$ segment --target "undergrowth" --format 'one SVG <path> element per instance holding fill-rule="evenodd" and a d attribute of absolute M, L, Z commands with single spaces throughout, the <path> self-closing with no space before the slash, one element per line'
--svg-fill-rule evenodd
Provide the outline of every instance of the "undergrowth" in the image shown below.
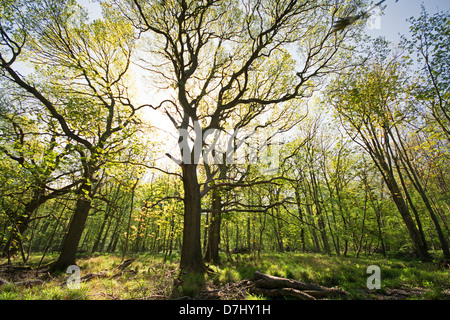
<path fill-rule="evenodd" d="M 413 260 L 391 258 L 387 259 L 380 256 L 362 257 L 340 257 L 309 253 L 272 253 L 262 254 L 259 259 L 252 254 L 240 254 L 232 256 L 231 260 L 224 255 L 219 266 L 209 266 L 210 271 L 205 278 L 189 277 L 185 278 L 178 294 L 194 297 L 202 290 L 216 288 L 251 278 L 256 270 L 276 276 L 289 278 L 330 287 L 339 287 L 349 293 L 349 299 L 369 299 L 387 295 L 394 289 L 420 289 L 421 295 L 407 295 L 405 299 L 450 299 L 450 270 L 438 270 L 434 263 L 423 263 Z M 71 300 L 96 299 L 158 299 L 169 298 L 177 282 L 179 257 L 175 255 L 171 256 L 142 254 L 132 256 L 137 259 L 118 276 L 116 267 L 123 261 L 119 255 L 81 255 L 77 262 L 81 269 L 81 276 L 102 271 L 107 271 L 106 277 L 92 280 L 88 282 L 82 282 L 79 289 L 69 289 L 65 284 L 69 274 L 52 275 L 43 273 L 38 274 L 36 269 L 41 256 L 31 256 L 29 260 L 30 270 L 26 276 L 18 271 L 14 274 L 9 274 L 0 268 L 0 278 L 10 282 L 16 282 L 23 279 L 42 278 L 46 283 L 29 288 L 10 284 L 0 285 L 0 299 L 14 300 L 19 299 Z M 366 283 L 368 277 L 367 270 L 368 265 L 378 265 L 381 271 L 381 288 L 377 290 L 368 290 Z M 246 299 L 263 299 L 263 297 L 248 294 Z M 0 267 L 6 266 L 6 261 L 0 259 Z M 14 266 L 20 265 L 19 261 L 13 261 Z M 49 255 L 48 262 L 53 258 Z"/>

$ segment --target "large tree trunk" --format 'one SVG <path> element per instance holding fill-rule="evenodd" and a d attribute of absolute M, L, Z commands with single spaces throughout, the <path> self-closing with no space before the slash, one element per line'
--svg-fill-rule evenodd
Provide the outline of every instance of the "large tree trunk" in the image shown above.
<path fill-rule="evenodd" d="M 66 270 L 67 267 L 71 265 L 75 265 L 76 255 L 78 247 L 85 225 L 91 206 L 92 184 L 83 183 L 80 189 L 79 197 L 76 203 L 75 211 L 69 226 L 69 229 L 63 241 L 59 257 L 56 262 L 52 266 L 52 270 L 57 271 Z M 84 191 L 87 195 L 83 194 Z"/>
<path fill-rule="evenodd" d="M 206 269 L 202 259 L 201 240 L 201 230 L 200 226 L 201 218 L 201 199 L 200 188 L 197 176 L 197 164 L 183 164 L 183 171 L 184 201 L 184 216 L 183 239 L 180 263 L 180 269 L 186 273 L 204 273 Z"/>

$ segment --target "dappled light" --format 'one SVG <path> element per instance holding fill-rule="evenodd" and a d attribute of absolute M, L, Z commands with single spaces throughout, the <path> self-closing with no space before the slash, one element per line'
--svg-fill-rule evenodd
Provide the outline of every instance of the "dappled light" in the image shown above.
<path fill-rule="evenodd" d="M 268 301 L 450 299 L 450 164 L 450 55 L 450 7 L 443 0 L 441 10 L 417 5 L 415 17 L 398 23 L 410 30 L 395 41 L 369 35 L 374 27 L 387 34 L 382 12 L 416 6 L 416 1 L 317 0 L 97 0 L 5 0 L 0 6 L 0 300 L 167 300 L 185 303 L 169 310 L 180 315 L 212 316 L 246 312 L 260 315 L 273 312 Z M 190 300 L 264 300 L 267 304 L 215 308 L 186 303 Z"/>

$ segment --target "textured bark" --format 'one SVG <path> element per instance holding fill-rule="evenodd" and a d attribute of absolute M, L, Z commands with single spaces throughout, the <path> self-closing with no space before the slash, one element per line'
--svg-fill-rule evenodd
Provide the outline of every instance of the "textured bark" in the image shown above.
<path fill-rule="evenodd" d="M 85 225 L 91 206 L 91 201 L 90 194 L 91 196 L 92 185 L 84 183 L 79 190 L 84 190 L 88 196 L 82 195 L 80 194 L 76 204 L 76 208 L 69 226 L 69 229 L 63 241 L 63 242 L 58 260 L 52 265 L 51 269 L 54 271 L 64 271 L 68 266 L 77 264 L 75 262 L 79 244 Z"/>
<path fill-rule="evenodd" d="M 257 294 L 261 294 L 268 297 L 287 296 L 294 297 L 304 300 L 315 300 L 319 298 L 324 298 L 332 296 L 338 296 L 345 297 L 347 293 L 339 289 L 326 287 L 314 284 L 311 284 L 290 279 L 278 277 L 262 273 L 263 272 L 256 271 L 254 275 L 254 288 L 251 289 L 251 292 Z"/>
<path fill-rule="evenodd" d="M 183 238 L 180 263 L 180 267 L 183 272 L 192 273 L 204 273 L 206 269 L 203 261 L 201 247 L 201 230 L 200 226 L 201 216 L 201 199 L 200 188 L 197 176 L 197 164 L 183 164 L 183 183 L 185 195 L 184 198 L 184 215 Z"/>
<path fill-rule="evenodd" d="M 394 177 L 392 172 L 388 170 L 386 162 L 380 162 L 384 172 L 384 179 L 389 189 L 394 202 L 403 220 L 411 238 L 415 245 L 416 251 L 422 262 L 427 262 L 432 261 L 428 253 L 427 248 L 425 241 L 420 234 L 414 222 L 410 213 L 407 205 L 403 197 L 399 187 Z"/>

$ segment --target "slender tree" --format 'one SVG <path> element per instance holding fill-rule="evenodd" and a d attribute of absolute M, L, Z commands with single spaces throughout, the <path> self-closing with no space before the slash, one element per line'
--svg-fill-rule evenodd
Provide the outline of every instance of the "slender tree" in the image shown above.
<path fill-rule="evenodd" d="M 402 76 L 402 68 L 400 62 L 394 57 L 389 58 L 389 51 L 386 43 L 379 39 L 374 43 L 380 55 L 372 61 L 367 62 L 351 75 L 343 77 L 337 84 L 343 94 L 335 95 L 333 104 L 352 138 L 363 147 L 370 156 L 382 175 L 394 202 L 403 220 L 420 258 L 424 261 L 430 260 L 425 239 L 418 229 L 408 207 L 405 197 L 406 190 L 402 193 L 402 186 L 396 176 L 403 173 L 396 170 L 391 147 L 392 142 L 389 135 L 390 130 L 404 120 L 407 112 L 402 102 L 402 91 L 407 85 Z"/>

